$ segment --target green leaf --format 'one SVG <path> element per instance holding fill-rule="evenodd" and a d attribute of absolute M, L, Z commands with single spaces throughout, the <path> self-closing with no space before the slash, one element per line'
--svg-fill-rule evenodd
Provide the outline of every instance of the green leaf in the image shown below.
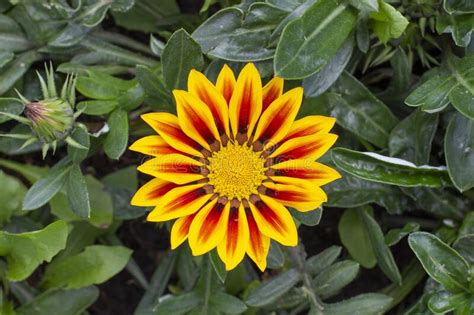
<path fill-rule="evenodd" d="M 454 294 L 444 291 L 433 293 L 433 295 L 429 298 L 427 305 L 428 304 L 429 309 L 437 314 L 444 314 L 454 310 L 459 311 L 467 305 L 467 311 L 470 312 L 472 311 L 471 305 L 472 295 L 468 293 L 462 293 Z M 466 314 L 470 313 L 455 312 L 456 315 Z"/>
<path fill-rule="evenodd" d="M 126 111 L 130 111 L 135 109 L 144 101 L 145 97 L 144 90 L 142 86 L 137 83 L 132 87 L 122 94 L 120 96 L 117 101 L 118 101 L 118 106 L 124 110 Z"/>
<path fill-rule="evenodd" d="M 472 1 L 468 0 L 444 0 L 444 9 L 450 14 L 457 13 L 461 14 L 468 13 L 474 13 L 474 4 Z"/>
<path fill-rule="evenodd" d="M 84 251 L 76 255 L 70 256 L 55 264 L 47 266 L 43 280 L 43 285 L 48 288 L 55 287 L 76 288 L 80 288 L 88 286 L 92 284 L 100 284 L 106 281 L 122 270 L 127 263 L 132 253 L 130 249 L 120 246 L 112 246 L 95 245 L 86 247 Z"/>
<path fill-rule="evenodd" d="M 99 298 L 99 290 L 96 286 L 84 287 L 86 288 L 68 290 L 60 289 L 52 289 L 45 292 L 36 297 L 30 302 L 16 309 L 16 314 L 19 315 L 47 314 L 60 314 L 77 315 L 81 314 Z"/>
<path fill-rule="evenodd" d="M 120 109 L 116 109 L 109 115 L 108 122 L 110 131 L 107 135 L 104 142 L 104 151 L 110 159 L 119 159 L 125 151 L 127 147 L 129 134 L 128 133 L 129 129 L 128 118 L 127 112 Z"/>
<path fill-rule="evenodd" d="M 403 228 L 392 229 L 388 231 L 388 232 L 385 236 L 385 242 L 388 246 L 392 246 L 398 244 L 401 239 L 410 234 L 419 230 L 420 226 L 418 223 L 414 222 L 410 222 L 406 224 L 405 224 Z"/>
<path fill-rule="evenodd" d="M 331 151 L 331 158 L 337 166 L 346 172 L 366 180 L 406 187 L 424 186 L 429 187 L 438 187 L 446 185 L 450 183 L 446 170 L 442 167 L 422 166 L 418 167 L 407 161 L 396 158 L 387 157 L 376 153 L 368 152 L 360 152 L 342 148 L 336 148 Z"/>
<path fill-rule="evenodd" d="M 137 74 L 137 79 L 144 90 L 146 97 L 147 97 L 146 102 L 155 108 L 162 109 L 167 109 L 169 112 L 175 106 L 171 106 L 172 102 L 168 91 L 166 88 L 162 78 L 154 71 L 149 67 L 137 65 L 136 70 Z"/>
<path fill-rule="evenodd" d="M 328 201 L 323 205 L 326 207 L 353 208 L 373 203 L 375 203 L 387 209 L 390 214 L 400 214 L 410 208 L 411 202 L 409 198 L 403 194 L 399 188 L 393 186 L 365 180 L 359 178 L 351 175 L 345 172 L 341 172 L 341 178 L 325 186 L 324 189 L 328 196 Z"/>
<path fill-rule="evenodd" d="M 364 12 L 368 13 L 376 11 L 379 11 L 379 4 L 377 0 L 349 0 L 349 3 L 358 9 Z"/>
<path fill-rule="evenodd" d="M 401 36 L 405 30 L 409 23 L 407 19 L 398 11 L 393 7 L 382 0 L 378 0 L 379 10 L 375 12 L 370 13 L 371 23 L 374 32 L 382 43 L 387 43 L 391 39 L 395 39 Z"/>
<path fill-rule="evenodd" d="M 320 207 L 316 209 L 315 210 L 302 212 L 296 210 L 290 207 L 290 211 L 293 217 L 297 220 L 302 224 L 308 226 L 314 226 L 318 225 L 322 217 L 323 211 L 323 209 L 324 208 Z"/>
<path fill-rule="evenodd" d="M 453 248 L 462 256 L 472 265 L 474 265 L 474 234 L 469 234 L 459 237 L 453 245 Z"/>
<path fill-rule="evenodd" d="M 130 205 L 130 201 L 138 188 L 138 182 L 136 166 L 132 166 L 120 169 L 102 178 L 102 181 L 105 185 L 105 190 L 112 196 L 114 207 L 114 217 L 121 219 L 131 219 L 139 217 L 145 214 L 147 210 L 142 207 L 138 207 Z"/>
<path fill-rule="evenodd" d="M 28 51 L 16 56 L 14 60 L 4 67 L 2 68 L 2 72 L 0 75 L 0 95 L 2 95 L 10 89 L 19 79 L 23 77 L 33 63 L 41 59 L 41 55 L 35 50 L 31 50 L 33 51 Z"/>
<path fill-rule="evenodd" d="M 348 251 L 352 258 L 361 264 L 364 268 L 372 268 L 376 265 L 377 261 L 372 247 L 370 241 L 369 231 L 367 229 L 361 218 L 358 214 L 356 209 L 346 209 L 341 217 L 338 225 L 338 229 L 341 242 Z"/>
<path fill-rule="evenodd" d="M 312 275 L 317 275 L 321 273 L 325 269 L 334 263 L 341 253 L 342 247 L 334 245 L 324 250 L 318 254 L 309 258 L 306 262 L 305 265 L 306 270 Z"/>
<path fill-rule="evenodd" d="M 0 169 L 0 184 L 2 188 L 0 191 L 0 204 L 2 205 L 0 213 L 0 225 L 10 221 L 11 216 L 22 210 L 22 202 L 27 190 L 23 183 L 18 179 L 14 177 L 10 176 L 6 174 Z"/>
<path fill-rule="evenodd" d="M 87 184 L 81 170 L 79 166 L 75 165 L 77 166 L 73 166 L 69 173 L 66 184 L 66 189 L 67 195 L 71 208 L 75 214 L 82 218 L 90 218 L 91 208 L 89 198 L 89 193 L 87 188 Z"/>
<path fill-rule="evenodd" d="M 389 147 L 390 155 L 412 162 L 417 165 L 423 165 L 428 164 L 431 150 L 431 146 L 438 124 L 438 114 L 426 114 L 420 110 L 416 110 L 398 124 L 391 132 L 389 140 Z"/>
<path fill-rule="evenodd" d="M 258 287 L 251 291 L 247 298 L 245 302 L 250 306 L 257 307 L 268 305 L 278 300 L 282 296 L 286 293 L 295 285 L 300 281 L 301 277 L 300 273 L 296 269 L 291 269 L 278 275 L 263 283 Z"/>
<path fill-rule="evenodd" d="M 74 129 L 70 135 L 73 140 L 88 149 L 77 148 L 70 145 L 68 147 L 68 155 L 72 160 L 76 164 L 80 164 L 87 156 L 89 152 L 90 142 L 89 134 L 85 126 L 81 126 Z"/>
<path fill-rule="evenodd" d="M 354 26 L 357 18 L 357 10 L 338 0 L 323 0 L 318 1 L 305 12 L 301 17 L 290 22 L 284 29 L 277 47 L 274 61 L 275 75 L 288 79 L 299 79 L 307 77 L 321 70 L 336 54 L 339 49 L 344 43 L 348 37 Z"/>
<path fill-rule="evenodd" d="M 210 303 L 212 307 L 221 312 L 228 314 L 242 314 L 247 310 L 247 306 L 238 298 L 223 292 L 218 291 L 211 296 Z"/>
<path fill-rule="evenodd" d="M 112 111 L 118 106 L 118 102 L 116 98 L 112 100 L 89 100 L 83 101 L 77 104 L 77 106 L 78 110 L 82 110 L 84 114 L 96 116 L 99 116 L 110 113 Z"/>
<path fill-rule="evenodd" d="M 323 270 L 319 275 L 315 277 L 312 284 L 316 293 L 324 299 L 331 297 L 335 295 L 342 289 L 354 280 L 357 275 L 359 271 L 359 263 L 349 260 L 344 261 L 338 262 Z"/>
<path fill-rule="evenodd" d="M 271 269 L 277 269 L 282 268 L 285 262 L 285 257 L 283 253 L 279 244 L 274 241 L 270 240 L 270 246 L 269 251 L 267 257 L 267 267 Z"/>
<path fill-rule="evenodd" d="M 180 29 L 172 35 L 164 48 L 161 59 L 162 63 L 162 70 L 165 81 L 169 90 L 178 89 L 187 89 L 187 80 L 189 73 L 192 69 L 200 70 L 204 67 L 204 62 L 200 46 L 198 45 L 184 29 Z"/>
<path fill-rule="evenodd" d="M 398 122 L 398 120 L 386 105 L 377 98 L 359 81 L 347 72 L 344 72 L 335 83 L 333 87 L 333 93 L 326 93 L 323 97 L 326 101 L 330 109 L 330 116 L 335 117 L 340 126 L 350 131 L 359 137 L 381 148 L 387 148 L 390 133 L 393 128 Z"/>
<path fill-rule="evenodd" d="M 474 105 L 474 86 L 472 82 L 474 79 L 474 54 L 470 54 L 462 59 L 450 55 L 446 65 L 440 68 L 437 68 L 430 72 L 430 76 L 407 97 L 405 103 L 410 106 L 421 106 L 422 111 L 431 112 L 436 112 L 445 108 L 450 102 L 464 115 L 469 118 L 474 118 L 474 111 L 472 108 Z"/>
<path fill-rule="evenodd" d="M 436 18 L 436 29 L 439 34 L 446 33 L 450 33 L 453 39 L 457 46 L 466 47 L 470 44 L 471 40 L 471 35 L 473 31 L 474 14 L 443 14 Z"/>
<path fill-rule="evenodd" d="M 348 63 L 352 54 L 353 49 L 354 45 L 354 41 L 351 36 L 345 43 L 337 52 L 333 58 L 318 72 L 304 79 L 302 84 L 304 89 L 304 94 L 308 97 L 315 97 L 320 95 L 326 91 L 339 77 Z"/>
<path fill-rule="evenodd" d="M 91 210 L 90 212 L 90 216 L 87 220 L 89 223 L 100 228 L 106 228 L 112 223 L 113 217 L 113 202 L 109 193 L 104 189 L 104 185 L 99 181 L 90 175 L 86 175 L 85 179 L 89 196 Z M 86 220 L 80 217 L 71 209 L 69 201 L 65 193 L 60 192 L 50 202 L 52 213 L 63 220 L 67 221 L 71 221 Z"/>
<path fill-rule="evenodd" d="M 154 315 L 164 315 L 175 314 L 177 315 L 184 314 L 196 308 L 200 304 L 201 300 L 199 295 L 194 291 L 186 293 L 176 296 L 170 297 L 166 297 L 162 299 L 154 310 Z"/>
<path fill-rule="evenodd" d="M 340 302 L 328 304 L 324 304 L 324 315 L 352 315 L 356 314 L 373 315 L 383 314 L 387 310 L 391 304 L 392 298 L 386 295 L 377 293 L 365 293 L 349 299 Z"/>
<path fill-rule="evenodd" d="M 68 225 L 63 221 L 56 221 L 41 230 L 17 234 L 8 233 L 4 231 L 0 231 L 0 256 L 6 257 L 8 268 L 7 276 L 10 281 L 20 281 L 26 279 L 39 265 L 45 261 L 49 262 L 58 252 L 65 248 L 68 232 Z"/>
<path fill-rule="evenodd" d="M 173 271 L 176 261 L 177 253 L 174 251 L 167 253 L 160 261 L 158 266 L 152 276 L 150 282 L 148 289 L 147 289 L 135 311 L 135 315 L 154 315 L 153 309 L 160 296 L 162 296 L 166 289 L 168 283 Z"/>
<path fill-rule="evenodd" d="M 226 60 L 243 62 L 264 60 L 272 58 L 274 54 L 274 49 L 269 47 L 270 36 L 272 31 L 288 13 L 285 11 L 267 3 L 253 3 L 249 8 L 247 12 L 235 7 L 222 9 L 215 14 L 197 28 L 192 35 L 192 36 L 201 46 L 204 53 L 208 56 Z"/>
<path fill-rule="evenodd" d="M 56 166 L 52 168 L 48 175 L 44 177 L 38 181 L 34 183 L 28 191 L 23 202 L 23 210 L 32 210 L 37 209 L 44 205 L 54 197 L 61 189 L 67 181 L 67 177 L 72 166 L 67 164 L 66 165 Z"/>
<path fill-rule="evenodd" d="M 448 126 L 445 137 L 444 145 L 447 168 L 450 176 L 456 188 L 461 192 L 474 187 L 474 120 L 469 119 L 457 113 L 452 119 Z"/>
<path fill-rule="evenodd" d="M 464 215 L 464 212 L 468 211 L 473 206 L 468 200 L 452 193 L 445 189 L 439 189 L 420 187 L 416 187 L 412 188 L 403 188 L 403 191 L 415 200 L 418 209 L 422 209 L 434 216 L 439 218 L 462 219 Z"/>
<path fill-rule="evenodd" d="M 217 250 L 214 250 L 209 253 L 209 257 L 214 270 L 220 281 L 223 283 L 225 282 L 227 276 L 227 272 L 225 268 L 225 266 L 220 258 L 218 257 Z"/>
<path fill-rule="evenodd" d="M 401 285 L 402 281 L 400 273 L 396 263 L 392 254 L 389 248 L 386 244 L 384 240 L 384 236 L 382 231 L 380 227 L 373 217 L 364 209 L 358 208 L 357 212 L 361 219 L 364 224 L 368 234 L 370 242 L 374 251 L 375 256 L 377 260 L 377 264 L 387 277 L 391 279 L 395 283 Z"/>
<path fill-rule="evenodd" d="M 124 92 L 133 87 L 137 82 L 133 80 L 126 81 L 98 71 L 90 70 L 88 72 L 89 76 L 82 76 L 78 77 L 76 85 L 77 90 L 86 97 L 101 100 L 109 100 L 117 98 L 121 92 Z"/>
<path fill-rule="evenodd" d="M 470 272 L 470 266 L 460 255 L 437 237 L 427 232 L 415 232 L 410 235 L 408 239 L 410 246 L 422 264 L 425 270 L 430 276 L 434 280 L 440 283 L 447 289 L 453 292 L 460 292 L 469 288 Z"/>
<path fill-rule="evenodd" d="M 14 98 L 0 98 L 0 112 L 5 113 L 7 113 L 15 115 L 19 115 L 23 112 L 24 108 L 24 106 L 22 102 L 18 99 Z M 8 117 L 0 114 L 0 124 L 10 120 L 12 119 Z"/>

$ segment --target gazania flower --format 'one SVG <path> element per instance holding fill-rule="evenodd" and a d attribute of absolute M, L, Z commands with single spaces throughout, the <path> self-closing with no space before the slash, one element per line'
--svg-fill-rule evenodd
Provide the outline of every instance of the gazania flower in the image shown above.
<path fill-rule="evenodd" d="M 239 265 L 246 253 L 262 271 L 266 268 L 266 259 L 271 239 L 287 246 L 297 246 L 298 238 L 295 223 L 287 207 L 303 212 L 313 210 L 328 199 L 321 187 L 341 176 L 332 168 L 316 162 L 336 141 L 337 136 L 329 133 L 335 122 L 333 118 L 318 116 L 309 116 L 295 121 L 302 100 L 303 88 L 295 88 L 283 94 L 283 79 L 276 77 L 262 88 L 260 75 L 253 64 L 247 64 L 236 79 L 229 67 L 224 66 L 214 86 L 201 72 L 191 70 L 188 80 L 188 91 L 173 90 L 177 108 L 177 116 L 163 112 L 146 114 L 141 117 L 159 134 L 142 138 L 132 145 L 130 149 L 155 157 L 138 167 L 139 171 L 155 177 L 138 191 L 132 201 L 132 205 L 156 207 L 148 215 L 148 221 L 161 222 L 176 219 L 171 232 L 171 245 L 174 249 L 188 239 L 193 255 L 201 255 L 217 247 L 218 253 L 228 271 Z"/>

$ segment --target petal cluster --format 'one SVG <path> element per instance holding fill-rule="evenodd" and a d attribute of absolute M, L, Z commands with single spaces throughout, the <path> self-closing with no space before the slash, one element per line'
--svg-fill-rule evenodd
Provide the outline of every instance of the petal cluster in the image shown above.
<path fill-rule="evenodd" d="M 297 229 L 287 206 L 303 212 L 313 210 L 327 200 L 327 196 L 320 187 L 340 177 L 336 170 L 315 161 L 335 143 L 337 136 L 329 132 L 335 122 L 333 118 L 321 116 L 310 116 L 295 120 L 303 98 L 302 88 L 295 88 L 283 94 L 283 79 L 275 77 L 263 87 L 259 73 L 253 64 L 247 64 L 236 79 L 231 69 L 225 65 L 214 84 L 198 71 L 191 71 L 188 80 L 188 91 L 173 90 L 177 108 L 177 115 L 159 112 L 146 114 L 141 117 L 159 134 L 142 138 L 133 144 L 130 149 L 151 156 L 138 170 L 155 177 L 137 192 L 132 201 L 133 206 L 154 206 L 147 219 L 154 222 L 175 220 L 171 233 L 171 244 L 174 249 L 187 239 L 194 255 L 201 255 L 216 248 L 228 271 L 235 268 L 247 254 L 262 271 L 266 268 L 266 259 L 271 239 L 287 246 L 294 246 L 298 243 Z"/>

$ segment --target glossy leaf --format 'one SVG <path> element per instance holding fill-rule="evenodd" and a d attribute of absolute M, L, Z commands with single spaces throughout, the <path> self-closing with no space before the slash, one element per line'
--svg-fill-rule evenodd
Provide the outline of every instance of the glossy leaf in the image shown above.
<path fill-rule="evenodd" d="M 5 113 L 16 115 L 18 115 L 22 113 L 24 108 L 24 105 L 18 99 L 14 98 L 0 98 L 0 112 Z M 0 114 L 0 124 L 10 120 L 10 118 L 6 116 Z"/>
<path fill-rule="evenodd" d="M 401 276 L 398 268 L 391 251 L 390 251 L 389 247 L 385 244 L 383 232 L 375 219 L 364 209 L 358 209 L 357 211 L 360 218 L 364 224 L 368 234 L 375 256 L 377 260 L 377 264 L 384 273 L 388 277 L 395 283 L 400 285 L 402 282 Z"/>
<path fill-rule="evenodd" d="M 287 292 L 295 285 L 300 281 L 300 275 L 298 271 L 294 269 L 289 270 L 284 272 L 263 283 L 258 287 L 251 292 L 247 298 L 245 302 L 249 305 L 255 307 L 259 307 L 263 306 L 268 305 L 276 301 Z"/>
<path fill-rule="evenodd" d="M 471 41 L 471 35 L 473 31 L 472 26 L 474 22 L 474 14 L 443 14 L 438 17 L 436 21 L 436 29 L 439 34 L 446 33 L 450 33 L 454 41 L 458 46 L 465 47 L 469 45 Z"/>
<path fill-rule="evenodd" d="M 415 232 L 409 236 L 409 244 L 422 264 L 426 272 L 436 281 L 440 283 L 447 289 L 454 292 L 459 292 L 464 290 L 468 290 L 470 276 L 470 267 L 466 261 L 455 251 L 437 237 L 427 232 Z"/>
<path fill-rule="evenodd" d="M 411 206 L 411 202 L 409 198 L 403 194 L 399 188 L 394 186 L 361 179 L 346 172 L 341 172 L 342 178 L 325 186 L 324 189 L 328 196 L 328 201 L 323 205 L 326 207 L 353 208 L 373 203 L 375 203 L 385 208 L 391 214 L 398 214 L 408 210 Z"/>
<path fill-rule="evenodd" d="M 159 302 L 158 306 L 153 310 L 155 315 L 159 315 L 178 314 L 184 314 L 194 309 L 200 304 L 201 300 L 199 296 L 195 291 L 190 291 L 192 292 L 185 293 L 174 297 L 170 297 Z"/>
<path fill-rule="evenodd" d="M 325 269 L 334 263 L 341 254 L 342 247 L 338 246 L 332 246 L 327 248 L 321 252 L 316 255 L 311 257 L 306 261 L 305 266 L 306 270 L 312 275 L 316 275 L 320 273 Z"/>
<path fill-rule="evenodd" d="M 322 207 L 320 207 L 314 210 L 305 212 L 301 212 L 291 208 L 290 209 L 292 216 L 302 224 L 308 226 L 314 226 L 318 225 L 321 219 L 323 214 L 323 210 Z"/>
<path fill-rule="evenodd" d="M 166 109 L 171 110 L 171 101 L 169 93 L 162 78 L 154 71 L 148 67 L 140 65 L 136 67 L 137 75 L 137 79 L 144 90 L 146 97 L 146 102 L 150 105 L 156 108 Z"/>
<path fill-rule="evenodd" d="M 441 218 L 451 218 L 462 219 L 464 212 L 468 211 L 473 205 L 469 201 L 445 189 L 441 189 L 421 187 L 416 187 L 412 188 L 404 188 L 403 191 L 416 201 L 416 205 L 419 209 L 423 209 L 431 215 Z"/>
<path fill-rule="evenodd" d="M 333 87 L 334 93 L 329 93 L 325 94 L 326 99 L 330 108 L 330 115 L 336 118 L 339 125 L 352 132 L 359 137 L 381 148 L 387 147 L 390 133 L 394 126 L 398 123 L 398 119 L 394 116 L 390 109 L 377 98 L 359 81 L 347 72 L 344 72 L 335 83 Z"/>
<path fill-rule="evenodd" d="M 315 97 L 320 95 L 326 91 L 339 77 L 348 63 L 353 51 L 354 42 L 352 38 L 349 38 L 344 45 L 340 48 L 332 59 L 318 72 L 308 77 L 303 80 L 303 84 L 304 92 L 307 97 Z"/>
<path fill-rule="evenodd" d="M 188 75 L 191 69 L 201 70 L 204 64 L 200 46 L 197 44 L 185 30 L 180 29 L 172 35 L 164 48 L 161 59 L 162 61 L 162 70 L 165 81 L 169 90 L 178 89 L 186 89 Z"/>
<path fill-rule="evenodd" d="M 72 132 L 70 136 L 76 142 L 85 148 L 79 148 L 68 145 L 68 155 L 74 163 L 78 164 L 84 160 L 87 156 L 89 152 L 90 142 L 89 133 L 85 127 L 76 127 Z"/>
<path fill-rule="evenodd" d="M 70 171 L 71 166 L 66 164 L 67 165 L 57 166 L 52 169 L 47 176 L 44 177 L 35 183 L 28 191 L 23 202 L 23 210 L 32 210 L 37 209 L 45 204 L 58 193 L 67 181 L 67 177 Z"/>
<path fill-rule="evenodd" d="M 267 3 L 254 3 L 248 8 L 248 12 L 245 12 L 241 9 L 233 7 L 221 10 L 215 14 L 195 30 L 192 36 L 201 46 L 204 53 L 209 56 L 230 61 L 256 61 L 269 59 L 273 57 L 275 50 L 267 46 L 272 31 L 288 13 L 285 11 Z"/>
<path fill-rule="evenodd" d="M 212 295 L 210 301 L 210 305 L 215 309 L 219 311 L 224 313 L 235 314 L 240 314 L 244 313 L 247 309 L 247 305 L 239 299 L 238 298 L 223 292 L 217 292 Z"/>
<path fill-rule="evenodd" d="M 48 290 L 36 297 L 30 302 L 20 307 L 15 310 L 17 315 L 46 314 L 68 314 L 75 315 L 80 314 L 83 312 L 99 298 L 99 288 L 92 286 L 79 289 L 63 290 L 65 289 L 54 289 Z"/>
<path fill-rule="evenodd" d="M 451 14 L 456 13 L 464 14 L 465 13 L 474 13 L 474 3 L 471 2 L 473 1 L 467 0 L 444 0 L 444 7 L 447 12 Z"/>
<path fill-rule="evenodd" d="M 67 195 L 71 208 L 75 214 L 82 218 L 89 218 L 91 211 L 91 207 L 89 199 L 89 193 L 87 188 L 87 184 L 81 170 L 78 165 L 72 167 L 68 175 L 66 183 L 66 189 Z"/>
<path fill-rule="evenodd" d="M 388 246 L 392 246 L 395 245 L 400 242 L 401 239 L 410 234 L 419 230 L 420 226 L 418 223 L 414 222 L 409 222 L 403 226 L 403 228 L 392 229 L 388 231 L 388 232 L 385 236 L 385 242 Z"/>
<path fill-rule="evenodd" d="M 369 232 L 361 217 L 358 214 L 356 209 L 346 209 L 341 217 L 339 221 L 338 228 L 339 235 L 341 242 L 348 251 L 352 258 L 361 264 L 364 268 L 373 268 L 377 262 L 370 240 Z"/>
<path fill-rule="evenodd" d="M 474 121 L 467 118 L 459 114 L 456 114 L 450 123 L 446 132 L 444 144 L 446 162 L 449 174 L 456 188 L 462 192 L 471 188 L 474 187 Z"/>
<path fill-rule="evenodd" d="M 287 79 L 299 79 L 307 77 L 321 70 L 336 54 L 339 49 L 347 39 L 355 24 L 357 16 L 356 10 L 341 1 L 325 0 L 318 1 L 313 5 L 299 18 L 294 20 L 287 25 L 283 31 L 279 42 L 277 48 L 274 62 L 275 74 Z"/>
<path fill-rule="evenodd" d="M 462 256 L 472 265 L 474 265 L 474 234 L 469 234 L 459 237 L 453 245 L 453 248 Z"/>
<path fill-rule="evenodd" d="M 131 255 L 132 251 L 127 248 L 120 246 L 112 246 L 94 245 L 88 247 L 81 253 L 63 259 L 59 262 L 55 264 L 49 265 L 46 269 L 43 282 L 46 287 L 82 288 L 94 284 L 99 284 L 105 282 L 123 269 L 127 263 Z"/>
<path fill-rule="evenodd" d="M 68 231 L 68 227 L 65 222 L 59 220 L 47 226 L 41 230 L 16 234 L 0 231 L 0 255 L 6 258 L 8 266 L 7 276 L 9 280 L 16 281 L 20 281 L 26 279 L 39 265 L 45 261 L 49 262 L 60 251 L 65 248 Z"/>
<path fill-rule="evenodd" d="M 438 114 L 428 114 L 418 110 L 416 110 L 398 124 L 391 132 L 389 140 L 389 147 L 390 155 L 396 157 L 412 162 L 417 165 L 425 165 L 429 163 L 429 158 L 431 149 L 431 145 L 438 125 Z"/>
<path fill-rule="evenodd" d="M 110 159 L 119 159 L 125 151 L 127 147 L 128 143 L 128 128 L 129 130 L 128 117 L 127 112 L 120 109 L 116 109 L 109 115 L 108 122 L 110 131 L 107 135 L 104 142 L 104 151 Z"/>
<path fill-rule="evenodd" d="M 358 152 L 343 148 L 336 148 L 331 151 L 331 155 L 332 159 L 337 166 L 346 172 L 366 180 L 405 187 L 414 187 L 418 186 L 435 187 L 439 187 L 450 184 L 450 181 L 447 172 L 444 168 L 439 167 L 423 166 L 418 167 L 411 163 L 404 160 L 384 156 L 379 154 L 368 152 Z"/>
<path fill-rule="evenodd" d="M 355 314 L 374 315 L 380 314 L 387 310 L 390 305 L 392 298 L 386 295 L 377 293 L 365 293 L 343 301 L 324 305 L 324 315 L 351 315 Z"/>
<path fill-rule="evenodd" d="M 323 270 L 322 273 L 315 277 L 312 283 L 316 293 L 324 299 L 335 295 L 343 288 L 353 281 L 357 275 L 359 270 L 359 264 L 353 261 L 346 260 L 344 261 L 338 262 Z"/>

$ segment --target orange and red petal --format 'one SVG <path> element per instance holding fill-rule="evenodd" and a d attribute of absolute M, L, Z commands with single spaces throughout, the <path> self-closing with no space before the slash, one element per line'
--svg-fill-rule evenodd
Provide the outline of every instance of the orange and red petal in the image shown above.
<path fill-rule="evenodd" d="M 285 141 L 269 156 L 277 161 L 282 161 L 298 159 L 311 159 L 316 160 L 326 153 L 334 144 L 337 140 L 338 136 L 334 134 L 317 134 L 295 138 Z"/>
<path fill-rule="evenodd" d="M 267 257 L 270 245 L 270 239 L 267 235 L 262 234 L 259 228 L 251 211 L 246 211 L 247 218 L 249 229 L 249 244 L 247 250 L 248 255 L 255 263 L 262 272 L 266 269 L 267 261 Z"/>
<path fill-rule="evenodd" d="M 204 254 L 215 248 L 223 240 L 225 236 L 228 223 L 230 208 L 230 203 L 224 204 L 217 202 L 216 198 L 200 210 L 197 214 L 190 228 L 189 235 L 189 242 L 192 252 L 195 256 Z"/>
<path fill-rule="evenodd" d="M 302 137 L 310 135 L 328 133 L 333 127 L 336 121 L 336 119 L 332 117 L 315 115 L 311 116 L 307 116 L 298 120 L 294 121 L 288 133 L 283 140 L 287 140 L 299 137 Z"/>
<path fill-rule="evenodd" d="M 161 198 L 172 189 L 178 187 L 178 185 L 174 183 L 163 180 L 158 178 L 155 178 L 150 181 L 141 187 L 135 194 L 130 203 L 135 206 L 156 206 Z"/>
<path fill-rule="evenodd" d="M 273 102 L 263 113 L 259 121 L 255 132 L 254 141 L 259 141 L 265 145 L 264 148 L 274 145 L 284 138 L 290 129 L 300 107 L 303 96 L 303 88 L 296 88 L 287 92 L 275 100 Z"/>
<path fill-rule="evenodd" d="M 129 148 L 130 150 L 153 156 L 157 156 L 165 154 L 169 154 L 182 153 L 182 152 L 177 150 L 169 145 L 162 137 L 157 135 L 147 136 L 140 139 L 133 143 Z"/>
<path fill-rule="evenodd" d="M 162 198 L 159 203 L 152 212 L 150 212 L 147 218 L 148 221 L 157 222 L 162 222 L 181 217 L 193 214 L 204 206 L 205 203 L 212 197 L 206 189 L 205 184 L 195 184 L 191 185 L 177 187 L 171 190 L 165 195 Z"/>
<path fill-rule="evenodd" d="M 176 102 L 178 118 L 180 127 L 186 135 L 197 142 L 206 149 L 211 150 L 211 144 L 220 141 L 220 136 L 216 126 L 211 112 L 208 106 L 201 101 L 198 97 L 188 92 L 180 90 L 174 90 L 173 92 Z"/>
<path fill-rule="evenodd" d="M 286 208 L 280 203 L 272 198 L 263 195 L 259 195 L 257 200 L 253 200 L 250 204 L 250 208 L 260 231 L 267 236 L 286 246 L 296 246 L 298 241 L 297 230 L 293 219 L 287 208 Z"/>
<path fill-rule="evenodd" d="M 171 249 L 175 249 L 185 241 L 188 237 L 190 227 L 193 220 L 196 215 L 196 213 L 186 216 L 180 218 L 176 220 L 172 227 L 171 232 Z"/>
<path fill-rule="evenodd" d="M 194 156 L 203 157 L 201 152 L 202 148 L 199 144 L 188 137 L 181 129 L 177 116 L 169 113 L 159 112 L 155 113 L 150 113 L 142 115 L 142 119 L 156 131 L 171 147 L 184 153 Z"/>
<path fill-rule="evenodd" d="M 188 79 L 188 91 L 198 97 L 203 103 L 207 105 L 210 110 L 216 124 L 218 130 L 221 135 L 225 134 L 229 136 L 228 107 L 227 102 L 223 95 L 219 91 L 205 76 L 204 74 L 193 69 L 190 73 Z"/>
<path fill-rule="evenodd" d="M 238 133 L 247 135 L 247 139 L 251 135 L 262 111 L 262 88 L 261 79 L 257 69 L 254 65 L 250 63 L 243 68 L 237 80 L 229 105 L 229 116 L 232 132 L 235 137 Z"/>
<path fill-rule="evenodd" d="M 293 160 L 287 161 L 277 164 L 271 166 L 269 177 L 275 182 L 304 187 L 312 184 L 317 186 L 321 186 L 342 177 L 336 170 L 323 164 L 307 159 L 305 160 Z"/>
<path fill-rule="evenodd" d="M 141 172 L 171 182 L 178 184 L 185 184 L 203 179 L 205 178 L 201 173 L 203 165 L 202 163 L 182 154 L 168 154 L 148 160 L 137 168 Z"/>
<path fill-rule="evenodd" d="M 217 247 L 219 256 L 224 263 L 226 270 L 232 270 L 243 260 L 249 243 L 249 228 L 244 208 L 242 204 L 237 208 L 231 208 L 229 214 L 229 218 L 227 223 L 226 234 Z"/>
<path fill-rule="evenodd" d="M 302 212 L 314 210 L 319 207 L 322 203 L 327 201 L 327 196 L 321 188 L 315 185 L 298 186 L 285 184 L 277 184 L 270 182 L 262 184 L 266 188 L 264 194 L 276 200 L 285 206 L 290 207 Z"/>
<path fill-rule="evenodd" d="M 233 72 L 230 68 L 230 67 L 225 64 L 221 70 L 218 76 L 216 83 L 216 87 L 218 90 L 223 96 L 227 103 L 228 105 L 229 103 L 233 93 L 236 82 L 236 79 Z"/>
<path fill-rule="evenodd" d="M 262 96 L 262 112 L 264 112 L 269 106 L 272 102 L 282 95 L 284 83 L 283 79 L 279 77 L 274 77 L 263 87 Z"/>

